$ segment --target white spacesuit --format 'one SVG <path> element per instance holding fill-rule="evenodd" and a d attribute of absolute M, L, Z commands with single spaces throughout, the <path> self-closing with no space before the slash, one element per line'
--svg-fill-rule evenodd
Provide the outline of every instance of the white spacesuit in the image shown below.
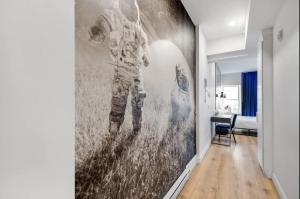
<path fill-rule="evenodd" d="M 141 128 L 142 118 L 142 110 L 144 99 L 146 96 L 146 92 L 144 91 L 141 70 L 141 66 L 148 66 L 149 64 L 148 42 L 147 37 L 141 26 L 139 11 L 136 1 L 135 2 L 135 9 L 137 9 L 137 20 L 134 22 L 129 20 L 122 12 L 119 6 L 119 1 L 114 1 L 114 6 L 110 9 L 106 9 L 104 13 L 100 17 L 90 31 L 91 39 L 100 42 L 102 42 L 108 38 L 109 44 L 110 54 L 115 68 L 115 72 L 113 81 L 113 85 L 109 128 L 110 133 L 114 135 L 118 133 L 123 122 L 129 93 L 131 90 L 132 117 L 133 131 L 135 134 L 139 132 Z"/>
<path fill-rule="evenodd" d="M 179 124 L 183 123 L 189 119 L 192 109 L 191 104 L 192 104 L 190 96 L 190 87 L 188 77 L 186 73 L 184 68 L 180 65 L 178 64 L 175 69 L 176 69 L 176 77 L 174 87 L 171 94 L 171 100 L 172 110 L 170 118 L 171 123 L 172 127 L 176 126 Z"/>

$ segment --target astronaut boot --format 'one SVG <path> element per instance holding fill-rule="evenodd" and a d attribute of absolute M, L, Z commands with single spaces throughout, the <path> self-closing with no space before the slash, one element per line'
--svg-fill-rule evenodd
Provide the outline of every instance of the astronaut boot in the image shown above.
<path fill-rule="evenodd" d="M 136 96 L 135 95 L 132 99 L 132 120 L 133 130 L 130 136 L 129 137 L 129 142 L 133 143 L 134 141 L 137 137 L 141 130 L 142 124 L 142 109 L 144 101 L 144 99 L 146 96 L 146 92 L 144 91 L 139 91 Z"/>
<path fill-rule="evenodd" d="M 127 143 L 128 145 L 132 145 L 138 136 L 139 132 L 140 134 L 141 128 L 136 126 L 137 125 L 134 125 L 133 130 L 128 136 L 127 139 Z"/>
<path fill-rule="evenodd" d="M 119 122 L 110 122 L 109 129 L 110 137 L 114 139 L 116 138 L 119 133 L 120 129 L 120 125 Z"/>
<path fill-rule="evenodd" d="M 120 126 L 119 122 L 110 122 L 109 130 L 110 134 L 110 140 L 109 142 L 111 146 L 111 153 L 114 158 L 119 157 L 122 152 L 122 145 L 119 140 L 117 135 L 119 134 L 120 130 Z"/>
<path fill-rule="evenodd" d="M 121 157 L 122 154 L 124 150 L 124 145 L 120 142 L 114 142 L 116 143 L 112 145 L 112 155 L 115 159 L 119 159 L 117 158 Z"/>

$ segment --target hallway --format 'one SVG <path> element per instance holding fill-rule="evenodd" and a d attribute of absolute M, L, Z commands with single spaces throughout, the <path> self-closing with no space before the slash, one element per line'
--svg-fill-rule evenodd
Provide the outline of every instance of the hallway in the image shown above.
<path fill-rule="evenodd" d="M 191 175 L 190 179 L 182 191 L 178 198 L 181 199 L 208 199 L 212 198 L 219 199 L 275 199 L 279 198 L 279 197 L 272 181 L 263 176 L 257 158 L 257 137 L 237 136 L 237 145 L 232 144 L 232 146 L 228 147 L 216 145 L 212 145 L 202 163 L 196 166 Z"/>

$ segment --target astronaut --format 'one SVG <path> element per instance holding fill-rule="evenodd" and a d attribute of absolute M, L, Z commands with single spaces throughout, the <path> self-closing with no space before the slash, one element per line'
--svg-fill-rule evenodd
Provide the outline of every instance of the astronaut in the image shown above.
<path fill-rule="evenodd" d="M 188 120 L 189 117 L 192 110 L 191 104 L 190 93 L 190 87 L 188 77 L 184 68 L 179 64 L 175 66 L 175 71 L 176 75 L 174 87 L 171 93 L 171 105 L 172 109 L 170 117 L 171 126 L 174 127 L 179 125 L 177 124 L 181 124 Z"/>
<path fill-rule="evenodd" d="M 98 19 L 95 24 L 90 30 L 90 39 L 100 43 L 102 43 L 107 40 L 109 41 L 109 47 L 112 64 L 115 68 L 112 90 L 111 109 L 109 117 L 109 131 L 112 137 L 113 136 L 117 135 L 124 120 L 125 113 L 129 92 L 131 92 L 132 117 L 133 132 L 135 136 L 141 129 L 142 119 L 142 109 L 146 93 L 143 87 L 142 70 L 142 66 L 149 66 L 148 40 L 146 35 L 142 28 L 139 12 L 139 8 L 136 0 L 126 1 L 128 7 L 129 2 L 131 11 L 128 15 L 121 9 L 119 0 L 114 0 L 112 3 L 112 8 L 106 10 Z"/>

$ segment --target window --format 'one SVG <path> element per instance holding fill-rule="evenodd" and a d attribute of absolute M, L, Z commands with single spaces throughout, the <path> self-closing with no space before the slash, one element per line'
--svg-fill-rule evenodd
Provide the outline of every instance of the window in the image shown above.
<path fill-rule="evenodd" d="M 231 86 L 223 86 L 223 91 L 225 96 L 226 97 L 221 99 L 221 109 L 226 112 L 234 113 L 239 114 L 241 113 L 241 94 L 240 90 L 241 90 L 239 85 L 233 85 Z"/>

